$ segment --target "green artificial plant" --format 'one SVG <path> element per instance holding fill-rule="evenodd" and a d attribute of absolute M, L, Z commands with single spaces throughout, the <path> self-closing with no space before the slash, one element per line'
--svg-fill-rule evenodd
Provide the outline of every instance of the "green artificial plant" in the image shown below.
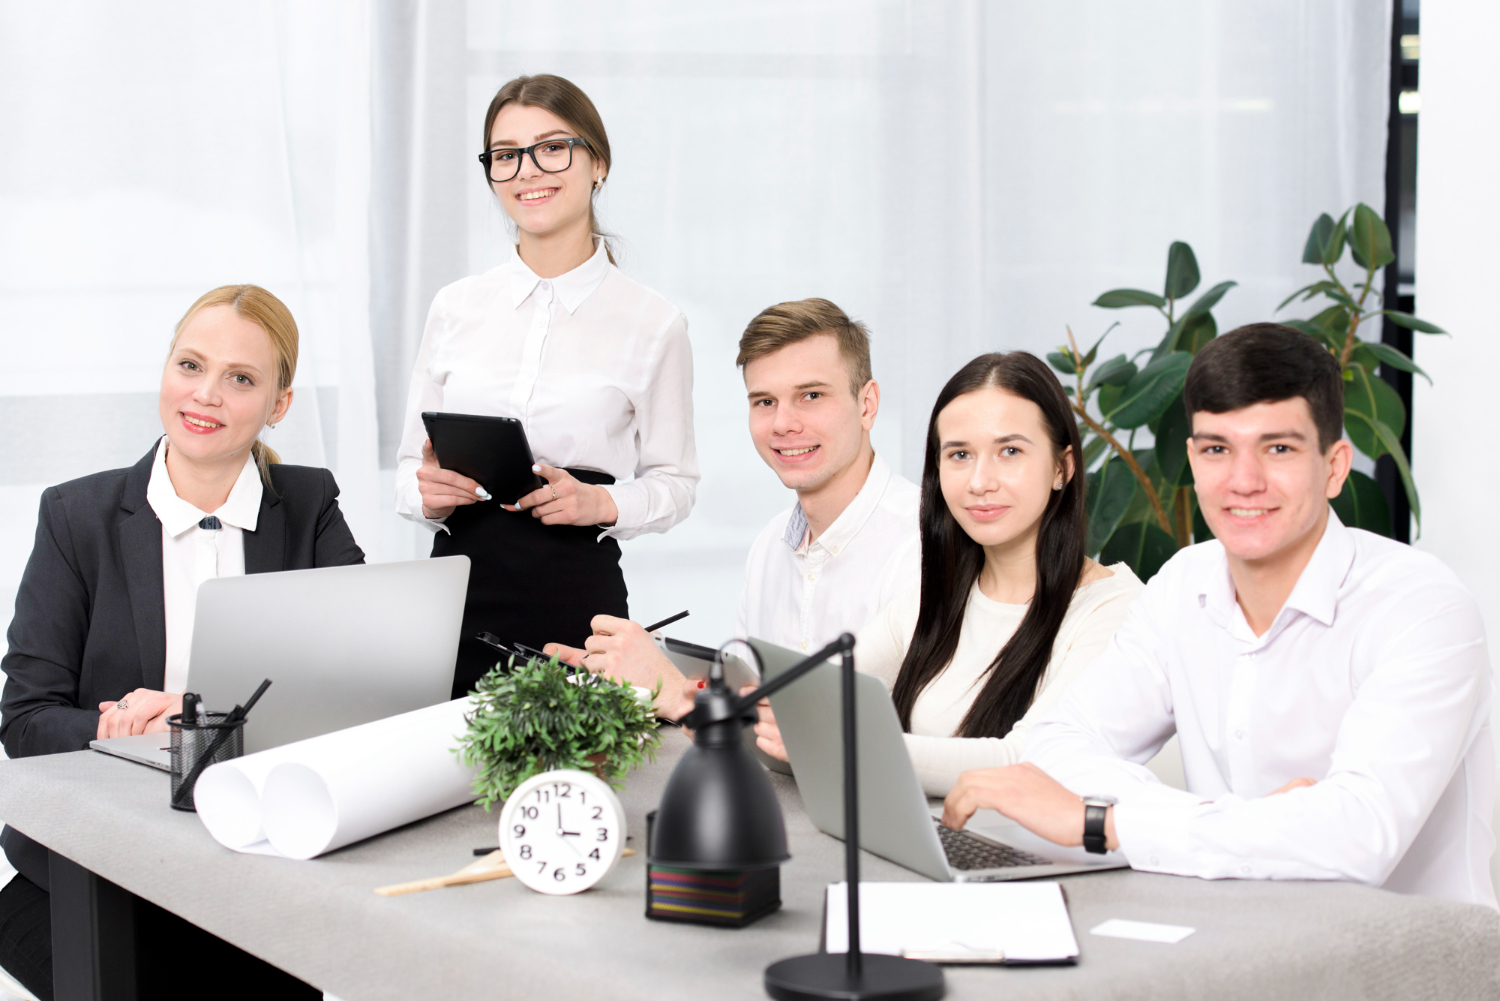
<path fill-rule="evenodd" d="M 1180 396 L 1193 356 L 1218 333 L 1212 310 L 1236 282 L 1222 281 L 1182 306 L 1201 282 L 1197 261 L 1189 244 L 1175 241 L 1169 248 L 1163 293 L 1121 288 L 1104 293 L 1092 305 L 1110 309 L 1146 306 L 1159 312 L 1167 328 L 1159 343 L 1130 357 L 1122 354 L 1100 361 L 1098 353 L 1113 324 L 1086 353 L 1068 330 L 1069 342 L 1047 357 L 1063 376 L 1084 440 L 1083 466 L 1087 476 L 1088 552 L 1107 564 L 1123 560 L 1145 581 L 1181 547 L 1212 537 L 1197 508 L 1186 447 L 1190 426 Z M 1323 268 L 1322 278 L 1292 294 L 1280 307 L 1321 296 L 1333 303 L 1310 319 L 1284 321 L 1323 342 L 1341 365 L 1345 382 L 1345 428 L 1354 446 L 1374 460 L 1389 453 L 1400 473 L 1412 511 L 1420 524 L 1420 502 L 1400 440 L 1407 418 L 1399 396 L 1375 371 L 1381 365 L 1426 376 L 1407 356 L 1390 345 L 1358 338 L 1360 323 L 1383 314 L 1399 325 L 1424 333 L 1444 333 L 1439 327 L 1403 312 L 1381 309 L 1373 288 L 1375 273 L 1394 259 L 1388 228 L 1378 214 L 1361 202 L 1336 221 L 1325 213 L 1314 223 L 1302 261 Z M 1390 535 L 1390 514 L 1382 491 L 1370 477 L 1353 470 L 1334 506 L 1345 524 Z M 1334 269 L 1347 246 L 1363 280 L 1347 285 Z M 1152 434 L 1153 445 L 1137 448 L 1135 438 L 1144 427 Z"/>
<path fill-rule="evenodd" d="M 518 786 L 533 775 L 558 768 L 593 772 L 619 789 L 627 773 L 647 760 L 653 760 L 660 743 L 651 699 L 641 700 L 633 687 L 587 671 L 572 676 L 556 658 L 500 663 L 477 683 L 473 711 L 466 716 L 469 726 L 456 751 L 465 765 L 477 769 L 473 787 L 485 809 L 503 800 Z"/>

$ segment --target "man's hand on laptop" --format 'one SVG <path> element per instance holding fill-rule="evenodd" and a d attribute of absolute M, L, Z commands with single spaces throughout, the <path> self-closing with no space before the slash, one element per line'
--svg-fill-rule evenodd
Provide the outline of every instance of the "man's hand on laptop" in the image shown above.
<path fill-rule="evenodd" d="M 1041 837 L 1061 846 L 1081 846 L 1083 837 L 1085 808 L 1083 800 L 1030 762 L 999 768 L 974 770 L 962 773 L 945 800 L 942 822 L 951 829 L 961 829 L 979 808 L 993 809 Z M 1107 849 L 1118 849 L 1112 808 L 1106 811 L 1105 829 Z"/>
<path fill-rule="evenodd" d="M 757 745 L 761 751 L 774 758 L 783 762 L 789 762 L 789 758 L 784 746 L 776 720 L 768 699 L 763 697 L 757 704 L 758 720 L 754 728 Z M 754 691 L 757 686 L 748 685 L 741 688 L 738 694 L 742 696 Z"/>
<path fill-rule="evenodd" d="M 119 699 L 99 703 L 98 707 L 101 714 L 97 729 L 97 740 L 156 732 L 166 732 L 168 728 L 167 717 L 181 712 L 182 695 L 144 689 L 136 689 Z"/>
<path fill-rule="evenodd" d="M 555 643 L 547 643 L 542 650 L 575 667 L 583 667 L 594 673 L 602 673 L 614 680 L 653 689 L 660 685 L 655 702 L 657 716 L 675 721 L 693 710 L 698 685 L 685 677 L 637 622 L 606 615 L 597 615 L 591 621 L 592 635 L 587 639 L 583 650 Z"/>

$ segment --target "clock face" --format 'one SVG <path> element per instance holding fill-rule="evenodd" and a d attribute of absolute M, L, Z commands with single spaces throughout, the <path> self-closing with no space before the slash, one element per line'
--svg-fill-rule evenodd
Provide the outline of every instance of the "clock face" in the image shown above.
<path fill-rule="evenodd" d="M 626 835 L 625 814 L 610 786 L 592 774 L 571 770 L 555 770 L 532 777 L 517 788 L 506 801 L 500 817 L 499 840 L 506 862 L 520 881 L 537 892 L 560 895 L 579 892 L 593 886 L 609 872 L 622 854 Z"/>

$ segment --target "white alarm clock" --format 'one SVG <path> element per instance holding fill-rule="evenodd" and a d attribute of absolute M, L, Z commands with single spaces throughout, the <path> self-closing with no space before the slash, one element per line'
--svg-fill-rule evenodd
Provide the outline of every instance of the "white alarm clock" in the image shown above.
<path fill-rule="evenodd" d="M 556 895 L 576 893 L 594 886 L 613 868 L 623 852 L 627 825 L 622 805 L 606 782 L 591 774 L 574 770 L 555 770 L 536 775 L 521 784 L 507 799 L 500 815 L 499 843 L 506 861 L 518 880 L 535 891 Z"/>

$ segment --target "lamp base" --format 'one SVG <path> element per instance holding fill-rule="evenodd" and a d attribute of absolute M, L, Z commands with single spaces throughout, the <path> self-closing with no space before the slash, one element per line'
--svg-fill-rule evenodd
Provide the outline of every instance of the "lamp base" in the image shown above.
<path fill-rule="evenodd" d="M 943 996 L 945 989 L 944 974 L 938 966 L 922 961 L 887 955 L 866 953 L 861 956 L 862 976 L 851 979 L 848 974 L 846 953 L 819 953 L 789 958 L 772 964 L 765 970 L 764 985 L 769 995 L 779 1001 L 803 1001 L 807 999 L 839 999 L 843 1001 L 936 1001 Z"/>

